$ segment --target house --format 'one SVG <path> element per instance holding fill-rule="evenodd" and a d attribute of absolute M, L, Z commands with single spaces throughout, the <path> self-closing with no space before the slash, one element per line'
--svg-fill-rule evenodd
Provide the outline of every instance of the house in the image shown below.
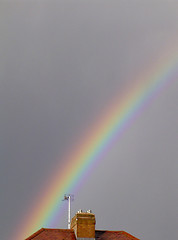
<path fill-rule="evenodd" d="M 99 230 L 95 230 L 95 222 L 96 224 L 95 216 L 90 210 L 86 212 L 82 212 L 80 209 L 75 215 L 72 219 L 71 224 L 71 228 L 69 229 L 55 229 L 43 228 L 38 231 L 26 239 L 27 240 L 139 240 L 139 239 L 135 237 L 124 231 L 115 231 Z"/>

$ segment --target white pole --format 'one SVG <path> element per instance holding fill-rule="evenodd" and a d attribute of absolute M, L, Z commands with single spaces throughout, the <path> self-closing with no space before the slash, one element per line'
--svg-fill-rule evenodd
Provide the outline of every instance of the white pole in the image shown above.
<path fill-rule="evenodd" d="M 71 221 L 71 201 L 75 200 L 74 199 L 74 196 L 70 194 L 65 194 L 64 197 L 63 201 L 67 200 L 68 202 L 68 229 L 70 229 Z"/>
<path fill-rule="evenodd" d="M 70 207 L 71 203 L 71 197 L 69 193 L 68 200 L 68 229 L 70 229 L 70 224 L 71 220 L 69 219 L 71 219 L 70 214 L 71 216 L 71 205 Z"/>

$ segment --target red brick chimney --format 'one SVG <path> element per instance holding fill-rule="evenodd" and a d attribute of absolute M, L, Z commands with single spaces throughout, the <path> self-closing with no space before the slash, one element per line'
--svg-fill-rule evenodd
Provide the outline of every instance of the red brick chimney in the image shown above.
<path fill-rule="evenodd" d="M 96 223 L 95 219 L 95 215 L 89 210 L 86 212 L 82 212 L 82 210 L 79 210 L 72 219 L 71 222 L 71 229 L 74 229 L 76 236 L 76 238 L 95 238 L 95 223 Z"/>

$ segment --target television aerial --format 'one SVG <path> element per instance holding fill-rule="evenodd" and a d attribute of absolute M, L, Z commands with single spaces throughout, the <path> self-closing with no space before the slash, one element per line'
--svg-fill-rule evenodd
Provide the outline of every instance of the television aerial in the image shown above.
<path fill-rule="evenodd" d="M 70 229 L 71 221 L 71 201 L 74 201 L 74 195 L 72 194 L 65 194 L 64 197 L 63 201 L 68 201 L 68 229 Z"/>

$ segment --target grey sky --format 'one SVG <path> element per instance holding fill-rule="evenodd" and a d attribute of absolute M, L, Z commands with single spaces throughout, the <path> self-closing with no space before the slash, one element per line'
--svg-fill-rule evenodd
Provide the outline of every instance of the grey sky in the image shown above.
<path fill-rule="evenodd" d="M 178 16 L 177 12 L 178 4 L 177 0 L 135 0 L 131 1 L 95 0 L 60 0 L 56 1 L 50 0 L 0 0 L 0 131 L 1 135 L 0 144 L 0 185 L 1 189 L 0 206 L 1 213 L 0 224 L 0 230 L 1 240 L 9 240 L 11 234 L 18 225 L 43 185 L 47 180 L 52 170 L 84 132 L 89 129 L 94 121 L 108 105 L 113 97 L 122 93 L 125 85 L 133 82 L 138 74 L 151 65 L 170 46 L 178 52 Z M 75 197 L 72 210 L 73 214 L 79 209 L 91 209 L 96 213 L 97 229 L 124 230 L 144 240 L 151 240 L 176 239 L 177 233 L 176 217 L 177 177 L 177 171 L 178 141 L 177 137 L 178 117 L 178 84 L 175 80 L 150 104 L 112 149 L 102 160 Z M 66 213 L 55 227 L 66 228 Z"/>

